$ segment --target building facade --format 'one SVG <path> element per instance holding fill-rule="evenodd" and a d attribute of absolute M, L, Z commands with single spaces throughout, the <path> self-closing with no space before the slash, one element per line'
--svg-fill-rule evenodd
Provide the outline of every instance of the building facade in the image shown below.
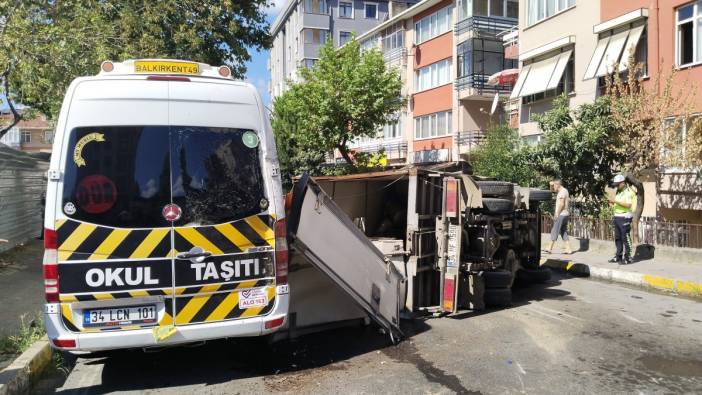
<path fill-rule="evenodd" d="M 512 89 L 511 85 L 487 85 L 488 77 L 503 70 L 517 67 L 516 60 L 505 57 L 502 36 L 517 27 L 518 0 L 424 0 L 357 38 L 363 48 L 375 47 L 381 50 L 389 66 L 397 67 L 403 80 L 403 94 L 407 99 L 407 107 L 397 117 L 397 122 L 385 126 L 376 139 L 364 139 L 351 144 L 352 150 L 366 152 L 384 150 L 390 163 L 425 163 L 458 160 L 461 154 L 468 152 L 479 143 L 492 123 L 500 122 L 499 115 L 492 114 L 491 108 L 495 95 L 508 96 Z"/>
<path fill-rule="evenodd" d="M 42 114 L 33 119 L 21 121 L 7 132 L 0 140 L 1 143 L 15 149 L 31 153 L 50 153 L 52 148 L 54 133 L 53 127 Z M 7 125 L 11 123 L 13 118 L 12 114 L 6 113 L 0 113 L 0 125 Z"/>
<path fill-rule="evenodd" d="M 272 98 L 282 94 L 286 89 L 287 81 L 297 81 L 299 68 L 313 66 L 319 56 L 319 48 L 330 38 L 337 47 L 342 45 L 353 37 L 370 30 L 417 2 L 417 0 L 396 1 L 380 0 L 289 0 L 272 25 L 271 32 L 273 39 L 268 65 L 271 77 L 269 84 L 269 92 Z"/>
<path fill-rule="evenodd" d="M 663 85 L 667 75 L 674 69 L 673 90 L 693 84 L 699 89 L 702 77 L 702 0 L 632 0 L 628 1 L 554 0 L 522 0 L 520 5 L 518 34 L 506 39 L 506 52 L 519 53 L 520 74 L 510 97 L 514 124 L 527 141 L 537 143 L 542 133 L 533 121 L 533 116 L 549 110 L 555 97 L 563 93 L 567 94 L 571 109 L 594 100 L 604 93 L 604 76 L 614 72 L 627 72 L 629 56 L 633 51 L 635 61 L 643 65 L 644 83 L 654 90 L 663 88 L 650 85 L 659 80 Z M 693 168 L 668 168 L 663 162 L 658 171 L 645 176 L 646 202 L 643 215 L 670 221 L 702 223 L 702 180 Z M 684 138 L 689 122 L 679 122 L 680 150 L 684 149 Z M 693 117 L 702 112 L 702 96 L 696 94 L 693 104 Z M 670 114 L 670 119 L 675 119 L 685 114 Z"/>

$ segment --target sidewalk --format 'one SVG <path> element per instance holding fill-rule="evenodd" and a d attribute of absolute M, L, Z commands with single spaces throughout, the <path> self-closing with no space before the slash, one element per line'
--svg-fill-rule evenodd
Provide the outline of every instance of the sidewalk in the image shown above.
<path fill-rule="evenodd" d="M 665 247 L 656 247 L 653 258 L 643 255 L 642 259 L 630 265 L 620 265 L 606 262 L 613 257 L 614 246 L 612 242 L 595 240 L 580 242 L 581 250 L 569 255 L 562 253 L 563 242 L 559 240 L 556 244 L 552 254 L 542 253 L 542 264 L 556 270 L 562 270 L 574 275 L 594 278 L 626 284 L 643 288 L 651 288 L 695 298 L 702 299 L 702 251 L 689 249 Z M 575 252 L 578 247 L 578 240 L 571 238 L 571 245 Z M 542 236 L 542 247 L 547 245 L 547 235 Z"/>
<path fill-rule="evenodd" d="M 44 299 L 42 262 L 44 249 L 42 240 L 31 240 L 26 244 L 0 254 L 0 335 L 7 335 L 17 332 L 20 327 L 20 317 L 26 313 L 29 319 L 41 313 Z"/>

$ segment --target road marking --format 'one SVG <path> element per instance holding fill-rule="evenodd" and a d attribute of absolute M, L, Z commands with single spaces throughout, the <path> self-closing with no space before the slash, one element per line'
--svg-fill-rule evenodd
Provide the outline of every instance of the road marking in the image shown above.
<path fill-rule="evenodd" d="M 585 321 L 583 319 L 576 316 L 571 315 L 557 310 L 550 309 L 546 307 L 540 305 L 538 306 L 533 306 L 536 308 L 542 309 L 543 311 L 563 316 L 577 320 L 581 321 Z"/>
<path fill-rule="evenodd" d="M 649 322 L 645 322 L 637 319 L 636 318 L 620 312 L 621 315 L 625 318 L 633 322 L 641 324 L 650 324 Z"/>
<path fill-rule="evenodd" d="M 557 316 L 553 316 L 549 314 L 538 310 L 532 307 L 527 308 L 527 310 L 528 310 L 538 314 L 545 316 L 545 317 L 553 319 L 564 323 L 568 323 L 567 321 Z"/>

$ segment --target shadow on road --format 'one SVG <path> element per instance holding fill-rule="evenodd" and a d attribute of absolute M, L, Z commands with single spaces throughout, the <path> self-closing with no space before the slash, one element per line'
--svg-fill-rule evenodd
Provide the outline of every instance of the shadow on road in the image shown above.
<path fill-rule="evenodd" d="M 449 318 L 460 320 L 492 313 L 497 311 L 529 305 L 533 302 L 537 302 L 549 299 L 557 300 L 570 301 L 576 300 L 574 296 L 569 292 L 562 289 L 555 289 L 561 285 L 562 280 L 572 279 L 572 277 L 552 271 L 552 278 L 546 282 L 541 284 L 531 284 L 515 282 L 512 292 L 512 303 L 510 307 L 495 308 L 491 308 L 481 311 L 470 311 L 460 312 L 451 316 Z"/>
<path fill-rule="evenodd" d="M 65 394 L 82 393 L 102 393 L 116 391 L 139 391 L 191 385 L 210 385 L 253 377 L 281 375 L 287 373 L 303 373 L 309 369 L 320 368 L 343 370 L 346 366 L 342 362 L 359 355 L 396 347 L 391 344 L 388 336 L 380 333 L 374 325 L 362 327 L 348 327 L 307 335 L 294 340 L 287 340 L 269 344 L 260 338 L 220 340 L 193 347 L 186 346 L 169 348 L 156 352 L 145 352 L 140 350 L 117 351 L 81 361 L 85 365 L 103 365 L 101 379 L 94 381 L 102 384 L 73 390 L 66 390 L 56 392 Z M 402 330 L 410 337 L 430 329 L 429 325 L 421 321 L 407 321 Z"/>

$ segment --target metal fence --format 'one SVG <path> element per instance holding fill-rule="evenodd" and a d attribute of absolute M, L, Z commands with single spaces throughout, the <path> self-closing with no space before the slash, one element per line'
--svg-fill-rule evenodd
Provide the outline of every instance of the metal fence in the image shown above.
<path fill-rule="evenodd" d="M 638 230 L 638 242 L 661 246 L 697 248 L 702 248 L 702 225 L 689 223 L 682 221 L 661 221 L 651 218 L 640 218 Z M 568 225 L 568 235 L 579 238 L 614 241 L 614 232 L 613 225 L 611 220 L 575 216 L 571 216 Z M 542 218 L 542 233 L 550 233 L 554 218 L 545 214 Z"/>
<path fill-rule="evenodd" d="M 42 221 L 43 215 L 43 199 L 46 183 L 46 172 L 48 168 L 48 161 L 36 157 L 0 144 L 0 239 L 7 239 L 9 243 L 0 243 L 0 252 L 9 249 L 32 238 L 36 238 L 41 234 L 43 227 Z"/>

